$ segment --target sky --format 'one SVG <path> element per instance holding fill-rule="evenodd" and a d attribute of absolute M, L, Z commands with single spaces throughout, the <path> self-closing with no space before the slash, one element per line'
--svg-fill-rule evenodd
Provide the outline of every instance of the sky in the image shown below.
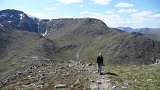
<path fill-rule="evenodd" d="M 67 18 L 87 18 L 85 17 L 95 18 L 99 19 L 105 22 L 107 26 L 112 27 L 117 27 L 121 26 L 123 27 L 142 28 L 160 28 L 160 0 L 0 0 L 0 10 L 9 9 L 14 9 L 22 11 L 29 15 L 42 19 L 48 19 Z"/>

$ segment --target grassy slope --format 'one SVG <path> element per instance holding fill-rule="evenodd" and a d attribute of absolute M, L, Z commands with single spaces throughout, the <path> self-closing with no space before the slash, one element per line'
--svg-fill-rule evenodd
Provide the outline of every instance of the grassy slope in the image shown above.
<path fill-rule="evenodd" d="M 99 52 L 103 52 L 103 55 L 105 59 L 105 64 L 116 63 L 114 62 L 120 63 L 124 63 L 124 62 L 128 63 L 128 59 L 121 59 L 124 61 L 119 61 L 116 57 L 118 53 L 124 52 L 122 51 L 128 49 L 123 47 L 123 44 L 125 47 L 126 43 L 136 43 L 136 45 L 141 45 L 141 44 L 145 46 L 148 42 L 144 42 L 148 40 L 142 37 L 135 37 L 134 35 L 130 35 L 125 33 L 120 33 L 116 31 L 106 31 L 105 34 L 101 34 L 97 35 L 94 33 L 98 31 L 88 31 L 92 33 L 89 33 L 85 32 L 81 33 L 82 28 L 81 30 L 75 33 L 75 29 L 76 29 L 82 25 L 80 24 L 78 25 L 73 25 L 74 28 L 69 27 L 65 27 L 58 31 L 52 32 L 50 34 L 47 38 L 56 42 L 56 45 L 60 47 L 62 52 L 58 53 L 59 54 L 54 54 L 54 48 L 52 48 L 52 44 L 50 43 L 45 43 L 45 45 L 50 45 L 46 47 L 47 52 L 39 51 L 35 50 L 42 44 L 44 40 L 41 40 L 37 34 L 32 33 L 29 34 L 25 32 L 17 31 L 15 32 L 18 34 L 14 34 L 13 39 L 19 37 L 16 41 L 12 41 L 14 42 L 9 49 L 11 51 L 15 50 L 15 46 L 17 47 L 15 52 L 6 57 L 1 59 L 0 62 L 1 75 L 3 71 L 8 71 L 3 74 L 3 75 L 7 75 L 6 73 L 11 74 L 11 72 L 14 73 L 18 70 L 23 67 L 24 62 L 21 62 L 19 58 L 26 56 L 27 56 L 29 52 L 29 56 L 36 56 L 43 57 L 44 53 L 48 55 L 49 58 L 59 60 L 68 60 L 72 59 L 75 60 L 75 57 L 77 50 L 81 47 L 79 46 L 84 45 L 84 50 L 81 51 L 80 55 L 80 59 L 83 60 L 90 62 L 95 62 L 96 57 Z M 146 89 L 153 90 L 159 89 L 160 80 L 159 73 L 159 68 L 155 67 L 147 66 L 142 67 L 134 66 L 118 66 L 114 65 L 116 66 L 106 66 L 104 70 L 107 71 L 112 72 L 117 74 L 119 76 L 111 76 L 110 78 L 112 82 L 116 85 L 118 89 L 122 89 L 121 86 L 123 86 L 126 81 L 128 83 L 127 87 L 132 90 L 138 89 L 142 89 L 142 90 Z M 89 73 L 84 72 L 84 73 L 71 74 L 71 77 L 68 77 L 66 81 L 61 79 L 57 76 L 58 78 L 54 77 L 51 79 L 52 76 L 46 78 L 46 82 L 49 82 L 51 85 L 45 89 L 52 88 L 58 83 L 65 82 L 70 82 L 70 78 L 72 78 L 73 82 L 69 83 L 71 84 L 75 82 L 77 77 L 82 78 L 80 77 L 85 78 L 84 76 L 88 74 Z M 100 27 L 98 27 L 93 24 L 91 30 L 99 30 Z M 33 61 L 31 61 L 24 64 L 26 65 L 24 68 L 29 66 L 30 65 L 34 62 L 34 58 Z M 134 50 L 136 48 L 131 48 L 130 51 Z M 150 52 L 146 54 L 150 54 L 153 52 Z M 53 82 L 57 80 L 57 83 Z M 87 28 L 89 27 L 85 27 L 83 28 Z M 53 56 L 56 55 L 56 57 Z M 149 43 L 151 42 L 150 40 Z M 116 46 L 119 45 L 118 47 Z M 19 67 L 16 66 L 21 66 Z M 22 81 L 24 80 L 23 78 Z M 11 89 L 13 88 L 12 86 Z"/>
<path fill-rule="evenodd" d="M 0 60 L 0 73 L 1 77 L 0 79 L 5 78 L 9 75 L 15 74 L 16 73 L 20 71 L 20 72 L 25 70 L 30 66 L 39 62 L 40 59 L 53 58 L 55 57 L 55 48 L 56 48 L 53 42 L 44 38 L 40 36 L 36 33 L 29 32 L 18 30 L 9 30 L 5 32 L 0 32 L 4 35 L 7 35 L 0 37 L 3 39 L 1 40 L 6 39 L 6 41 L 9 41 L 5 44 L 6 46 L 6 48 L 3 48 L 3 49 L 6 54 L 1 57 Z M 1 44 L 3 44 L 2 42 Z M 57 57 L 58 59 L 58 56 Z"/>
<path fill-rule="evenodd" d="M 146 37 L 154 40 L 160 42 L 160 34 L 144 34 L 145 36 Z"/>
<path fill-rule="evenodd" d="M 21 77 L 13 81 L 12 84 L 9 85 L 3 88 L 5 90 L 11 90 L 20 89 L 29 90 L 36 89 L 39 87 L 35 88 L 35 87 L 41 85 L 44 85 L 42 89 L 40 90 L 48 90 L 53 89 L 57 90 L 53 87 L 58 84 L 68 84 L 66 85 L 72 89 L 70 90 L 82 90 L 87 84 L 89 85 L 92 81 L 96 81 L 98 76 L 98 73 L 93 73 L 96 71 L 89 72 L 85 70 L 80 70 L 80 72 L 72 67 L 69 67 L 65 65 L 67 64 L 61 65 L 66 68 L 62 68 L 60 64 L 56 64 L 52 66 L 48 65 L 41 66 L 34 70 L 33 71 L 34 73 L 24 76 Z M 103 74 L 108 73 L 108 77 L 112 86 L 112 87 L 116 86 L 116 90 L 159 90 L 160 88 L 160 74 L 159 70 L 160 70 L 159 66 L 149 66 L 151 65 L 143 66 L 137 66 L 133 65 L 131 66 L 127 66 L 113 65 L 115 66 L 109 65 L 107 65 L 103 67 Z M 42 80 L 38 81 L 39 78 L 35 78 L 41 74 L 43 74 L 38 71 L 43 71 L 44 75 L 44 77 Z M 79 81 L 78 84 L 76 84 L 77 80 Z M 94 67 L 96 68 L 96 64 Z M 117 76 L 113 75 L 116 74 Z M 68 73 L 70 74 L 65 74 Z M 57 71 L 58 69 L 58 73 Z"/>
<path fill-rule="evenodd" d="M 17 30 L 15 30 L 9 33 L 11 34 L 9 34 L 10 36 L 11 37 L 7 38 L 9 42 L 8 42 L 6 50 L 5 50 L 7 54 L 6 55 L 6 56 L 0 59 L 0 70 L 2 75 L 2 72 L 5 72 L 4 77 L 8 72 L 8 74 L 15 73 L 16 73 L 15 70 L 16 72 L 18 68 L 22 68 L 23 66 L 20 65 L 26 64 L 27 66 L 27 63 L 32 63 L 32 61 L 28 60 L 28 62 L 24 63 L 19 59 L 21 58 L 26 55 L 27 55 L 27 53 L 31 52 L 32 49 L 31 48 L 34 44 L 35 43 L 36 43 L 38 39 L 35 35 L 37 34 L 28 34 L 28 32 L 24 32 Z M 8 34 L 7 32 L 6 34 Z M 30 35 L 32 36 L 29 36 Z"/>
<path fill-rule="evenodd" d="M 76 56 L 77 50 L 82 46 L 80 45 L 84 45 L 84 47 L 80 54 L 80 59 L 83 60 L 90 62 L 95 62 L 95 58 L 96 58 L 99 52 L 102 52 L 105 57 L 106 63 L 105 61 L 106 64 L 110 63 L 115 64 L 141 64 L 145 64 L 152 63 L 151 60 L 154 54 L 158 56 L 158 51 L 155 50 L 160 50 L 157 48 L 160 48 L 158 42 L 156 45 L 157 49 L 155 49 L 153 41 L 142 36 L 137 36 L 125 33 L 125 32 L 116 31 L 115 29 L 106 28 L 100 28 L 106 26 L 101 23 L 92 23 L 89 25 L 85 26 L 85 25 L 82 27 L 81 23 L 74 23 L 62 27 L 58 29 L 51 29 L 55 32 L 50 32 L 47 38 L 56 42 L 57 46 L 64 47 L 68 45 L 72 45 L 75 47 L 73 48 L 69 48 L 65 50 L 63 50 L 63 54 L 60 55 L 60 56 L 65 58 L 62 59 L 68 60 L 73 59 L 71 60 L 76 59 L 75 54 Z M 100 33 L 101 29 L 102 29 L 103 33 Z"/>
<path fill-rule="evenodd" d="M 111 72 L 116 74 L 119 76 L 115 76 L 111 75 L 110 78 L 113 85 L 117 86 L 117 90 L 159 90 L 160 88 L 160 75 L 159 77 L 160 73 L 159 70 L 160 70 L 159 66 L 149 66 L 151 65 L 143 66 L 138 66 L 132 65 L 134 66 L 108 66 L 104 67 L 104 70 L 107 72 Z"/>

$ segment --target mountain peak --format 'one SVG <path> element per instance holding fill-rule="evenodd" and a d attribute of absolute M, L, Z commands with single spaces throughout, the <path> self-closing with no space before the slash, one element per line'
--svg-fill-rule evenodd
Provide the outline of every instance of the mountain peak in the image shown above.
<path fill-rule="evenodd" d="M 17 27 L 21 28 L 21 29 L 33 32 L 38 32 L 38 26 L 36 20 L 37 22 L 37 18 L 32 18 L 30 17 L 25 13 L 21 11 L 12 9 L 8 9 L 0 11 L 0 19 L 4 20 L 16 26 Z"/>

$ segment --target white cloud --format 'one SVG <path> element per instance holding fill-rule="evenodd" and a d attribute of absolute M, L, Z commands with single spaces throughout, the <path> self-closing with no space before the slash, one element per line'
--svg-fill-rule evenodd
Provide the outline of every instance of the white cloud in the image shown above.
<path fill-rule="evenodd" d="M 45 8 L 45 10 L 50 11 L 55 11 L 57 9 L 53 8 Z"/>
<path fill-rule="evenodd" d="M 71 16 L 57 16 L 59 17 L 54 17 L 57 18 L 74 18 Z"/>
<path fill-rule="evenodd" d="M 84 7 L 83 3 L 82 5 L 81 3 L 80 7 Z"/>
<path fill-rule="evenodd" d="M 46 1 L 49 3 L 50 3 L 54 2 L 51 0 Z"/>
<path fill-rule="evenodd" d="M 127 24 L 130 24 L 130 21 L 127 19 L 125 19 L 119 15 L 115 14 L 110 14 L 112 15 L 106 15 L 106 19 L 105 16 L 103 19 L 106 23 L 107 24 L 111 26 L 117 26 L 122 25 L 123 26 Z"/>
<path fill-rule="evenodd" d="M 17 7 L 17 8 L 22 9 L 25 7 L 20 5 L 18 6 Z"/>
<path fill-rule="evenodd" d="M 65 4 L 78 3 L 83 2 L 83 0 L 58 0 L 61 2 Z"/>
<path fill-rule="evenodd" d="M 27 14 L 38 18 L 43 18 L 41 19 L 45 18 L 45 17 L 44 13 L 40 12 L 36 12 L 26 11 Z"/>
<path fill-rule="evenodd" d="M 130 15 L 132 23 L 139 25 L 140 24 L 150 23 L 150 24 L 158 22 L 160 22 L 160 14 L 154 14 L 153 12 L 149 11 L 140 11 L 142 12 L 138 12 Z"/>
<path fill-rule="evenodd" d="M 117 13 L 130 13 L 137 12 L 139 10 L 133 9 L 121 9 L 117 11 L 119 12 Z"/>
<path fill-rule="evenodd" d="M 92 12 L 86 11 L 82 11 L 84 12 L 80 12 L 80 14 L 90 14 Z"/>
<path fill-rule="evenodd" d="M 131 4 L 122 2 L 120 3 L 119 3 L 115 6 L 118 7 L 133 7 L 135 5 Z"/>
<path fill-rule="evenodd" d="M 158 19 L 160 20 L 160 14 L 157 14 L 153 15 L 153 18 Z"/>
<path fill-rule="evenodd" d="M 109 26 L 115 27 L 119 26 L 123 26 L 127 25 L 131 23 L 128 19 L 124 19 L 124 18 L 117 14 L 112 13 L 114 14 L 107 14 L 106 12 L 102 13 L 96 13 L 90 12 L 90 13 L 86 15 L 85 13 L 85 16 L 80 16 L 83 17 L 88 17 L 95 18 L 99 19 L 103 21 Z"/>
<path fill-rule="evenodd" d="M 105 5 L 109 4 L 112 0 L 91 0 L 96 4 Z"/>
<path fill-rule="evenodd" d="M 138 12 L 130 15 L 133 16 L 140 16 L 145 17 L 149 17 L 154 13 L 150 11 L 141 11 L 139 12 Z"/>
<path fill-rule="evenodd" d="M 146 27 L 155 27 L 156 25 L 156 28 L 159 23 L 160 25 L 160 14 L 156 14 L 150 11 L 139 11 L 133 10 L 134 11 L 137 11 L 135 12 L 134 12 L 127 17 L 127 18 L 113 12 L 112 13 L 112 9 L 111 11 L 107 11 L 102 13 L 98 13 L 87 11 L 86 11 L 82 13 L 81 11 L 81 17 L 88 17 L 95 18 L 99 19 L 103 21 L 110 27 L 116 27 L 120 26 L 127 27 L 139 28 Z M 131 12 L 132 10 L 130 11 L 128 12 Z"/>
<path fill-rule="evenodd" d="M 115 12 L 115 10 L 108 10 L 104 12 L 107 14 L 114 14 Z"/>

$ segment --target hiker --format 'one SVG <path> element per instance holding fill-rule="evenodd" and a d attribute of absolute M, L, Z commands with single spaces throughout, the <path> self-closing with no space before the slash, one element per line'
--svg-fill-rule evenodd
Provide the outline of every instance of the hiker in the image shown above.
<path fill-rule="evenodd" d="M 97 58 L 97 63 L 98 65 L 97 66 L 98 72 L 101 76 L 102 74 L 102 70 L 103 62 L 103 58 L 102 53 L 99 53 L 98 57 Z"/>

